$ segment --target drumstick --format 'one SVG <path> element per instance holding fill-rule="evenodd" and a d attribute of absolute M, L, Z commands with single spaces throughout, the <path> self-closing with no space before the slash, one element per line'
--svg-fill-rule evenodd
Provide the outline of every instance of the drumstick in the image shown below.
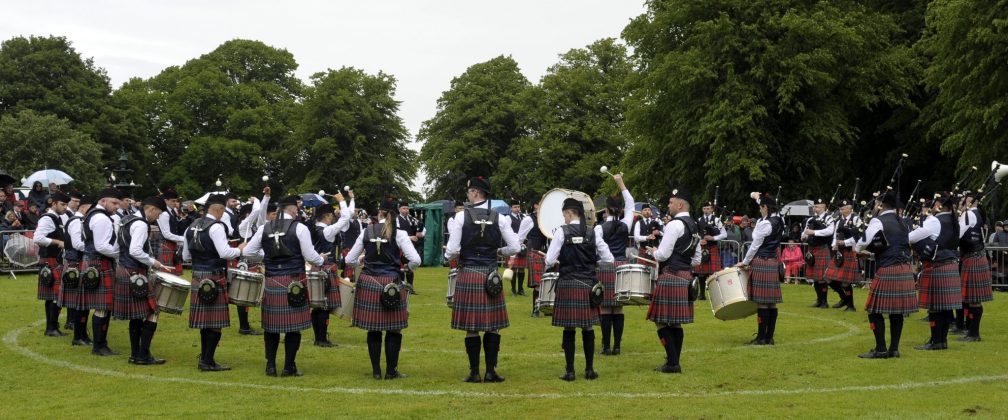
<path fill-rule="evenodd" d="M 609 171 L 607 166 L 602 166 L 600 169 L 600 173 L 605 173 L 610 175 L 611 176 L 616 176 L 610 172 Z"/>

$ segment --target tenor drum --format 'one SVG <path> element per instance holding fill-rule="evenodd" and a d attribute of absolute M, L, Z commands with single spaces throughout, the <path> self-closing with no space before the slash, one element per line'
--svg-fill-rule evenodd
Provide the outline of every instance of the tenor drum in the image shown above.
<path fill-rule="evenodd" d="M 556 188 L 551 190 L 544 194 L 539 204 L 538 220 L 539 228 L 543 235 L 552 240 L 552 233 L 555 228 L 564 224 L 564 218 L 562 212 L 563 201 L 568 198 L 574 198 L 580 201 L 584 204 L 585 214 L 587 226 L 590 228 L 595 225 L 595 207 L 593 201 L 590 196 L 582 192 L 573 190 Z"/>
<path fill-rule="evenodd" d="M 540 293 L 537 305 L 540 312 L 546 315 L 551 315 L 552 313 L 556 296 L 556 290 L 555 290 L 559 277 L 559 273 L 555 272 L 547 272 L 542 274 L 542 279 L 540 289 Z"/>
<path fill-rule="evenodd" d="M 190 282 L 174 274 L 162 272 L 156 272 L 154 275 L 154 285 L 157 304 L 160 311 L 177 315 L 182 313 L 190 291 Z"/>
<path fill-rule="evenodd" d="M 329 278 L 328 273 L 321 271 L 308 271 L 306 274 L 309 302 L 308 301 L 309 307 L 319 309 L 327 309 L 327 301 L 326 290 Z"/>
<path fill-rule="evenodd" d="M 455 268 L 449 270 L 448 279 L 448 283 L 446 295 L 446 301 L 449 308 L 453 308 L 453 298 L 459 273 L 459 269 Z"/>
<path fill-rule="evenodd" d="M 338 278 L 339 284 L 341 303 L 341 307 L 338 311 L 338 316 L 342 319 L 348 319 L 352 320 L 353 314 L 355 286 L 348 278 Z"/>
<path fill-rule="evenodd" d="M 615 296 L 616 301 L 624 305 L 646 305 L 650 303 L 653 287 L 652 270 L 647 266 L 640 264 L 624 264 L 616 269 Z"/>
<path fill-rule="evenodd" d="M 757 304 L 749 300 L 747 288 L 748 280 L 748 272 L 734 267 L 730 267 L 717 272 L 707 278 L 707 295 L 715 317 L 721 320 L 733 320 L 745 318 L 756 313 L 758 308 Z"/>
<path fill-rule="evenodd" d="M 261 303 L 264 290 L 264 274 L 250 271 L 234 269 L 228 269 L 228 297 L 229 303 L 237 305 L 258 307 Z"/>

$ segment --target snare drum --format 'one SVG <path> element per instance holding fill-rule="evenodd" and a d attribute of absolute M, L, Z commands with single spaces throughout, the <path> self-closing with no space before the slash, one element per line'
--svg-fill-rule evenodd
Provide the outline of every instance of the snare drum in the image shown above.
<path fill-rule="evenodd" d="M 717 272 L 707 278 L 707 295 L 715 317 L 721 320 L 733 320 L 745 318 L 756 313 L 758 308 L 757 304 L 749 299 L 747 293 L 748 273 L 738 268 L 730 267 Z"/>
<path fill-rule="evenodd" d="M 259 306 L 262 300 L 264 289 L 264 274 L 250 271 L 234 269 L 228 269 L 228 299 L 229 303 L 242 306 L 251 306 L 255 307 Z"/>
<path fill-rule="evenodd" d="M 159 311 L 178 315 L 182 313 L 185 305 L 188 300 L 190 288 L 190 282 L 174 274 L 162 272 L 155 272 L 154 277 L 154 291 Z"/>
<path fill-rule="evenodd" d="M 348 278 L 338 278 L 341 302 L 341 306 L 338 310 L 338 316 L 342 319 L 347 319 L 352 320 L 353 315 L 355 286 Z"/>
<path fill-rule="evenodd" d="M 308 271 L 306 274 L 309 302 L 308 301 L 309 307 L 317 309 L 327 309 L 327 304 L 326 287 L 328 283 L 328 273 L 321 271 Z"/>
<path fill-rule="evenodd" d="M 452 308 L 453 306 L 453 298 L 459 273 L 459 271 L 457 268 L 449 269 L 448 280 L 448 285 L 446 295 L 447 307 Z"/>
<path fill-rule="evenodd" d="M 542 280 L 540 288 L 540 293 L 537 305 L 540 312 L 546 315 L 551 315 L 553 310 L 556 296 L 556 289 L 555 291 L 559 276 L 559 272 L 547 272 L 542 274 Z"/>
<path fill-rule="evenodd" d="M 624 264 L 616 269 L 615 299 L 623 305 L 646 305 L 650 303 L 653 287 L 652 270 L 647 266 L 640 264 Z"/>

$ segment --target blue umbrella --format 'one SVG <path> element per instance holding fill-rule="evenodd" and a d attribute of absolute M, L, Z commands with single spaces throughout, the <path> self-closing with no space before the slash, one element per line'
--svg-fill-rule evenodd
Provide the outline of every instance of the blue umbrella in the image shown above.
<path fill-rule="evenodd" d="M 303 207 L 308 208 L 312 208 L 317 207 L 324 204 L 329 204 L 323 197 L 316 193 L 301 193 L 300 196 L 302 201 Z"/>

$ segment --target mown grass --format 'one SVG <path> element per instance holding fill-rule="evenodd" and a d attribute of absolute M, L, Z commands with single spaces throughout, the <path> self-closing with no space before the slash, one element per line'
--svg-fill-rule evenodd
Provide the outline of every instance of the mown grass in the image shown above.
<path fill-rule="evenodd" d="M 185 316 L 162 315 L 153 346 L 154 354 L 170 361 L 164 366 L 131 366 L 124 356 L 101 358 L 90 355 L 89 349 L 69 346 L 69 339 L 42 336 L 42 304 L 35 299 L 34 279 L 26 273 L 15 280 L 0 276 L 0 333 L 5 337 L 0 357 L 0 418 L 79 417 L 301 417 L 412 418 L 479 417 L 532 418 L 654 418 L 825 417 L 928 418 L 972 416 L 1005 418 L 1008 414 L 1008 369 L 1006 365 L 1006 295 L 999 293 L 986 309 L 982 343 L 953 343 L 947 352 L 920 352 L 911 348 L 927 339 L 928 327 L 914 315 L 905 328 L 901 359 L 895 360 L 861 360 L 855 356 L 873 346 L 863 310 L 856 313 L 807 308 L 814 296 L 808 286 L 784 285 L 785 302 L 781 307 L 776 347 L 743 347 L 755 331 L 755 319 L 727 322 L 713 319 L 708 302 L 696 302 L 697 323 L 687 326 L 682 375 L 663 375 L 651 370 L 664 358 L 652 325 L 644 320 L 645 307 L 629 307 L 622 356 L 595 356 L 599 380 L 568 383 L 556 379 L 564 371 L 559 329 L 549 326 L 549 318 L 530 318 L 529 297 L 507 298 L 512 326 L 504 331 L 499 372 L 508 379 L 502 384 L 462 384 L 467 368 L 462 332 L 449 329 L 450 311 L 444 304 L 446 269 L 426 268 L 417 273 L 418 296 L 411 297 L 411 315 L 399 368 L 410 377 L 400 381 L 371 380 L 364 333 L 333 317 L 329 335 L 340 347 L 325 350 L 311 345 L 312 331 L 305 331 L 298 363 L 304 378 L 266 378 L 261 337 L 239 336 L 235 327 L 226 330 L 216 358 L 235 370 L 218 374 L 197 372 L 198 333 L 188 329 Z M 109 341 L 115 350 L 128 353 L 126 323 L 113 321 Z M 866 293 L 859 289 L 855 295 L 860 306 Z M 578 373 L 583 369 L 579 338 Z M 253 310 L 253 325 L 258 326 L 258 310 Z"/>

